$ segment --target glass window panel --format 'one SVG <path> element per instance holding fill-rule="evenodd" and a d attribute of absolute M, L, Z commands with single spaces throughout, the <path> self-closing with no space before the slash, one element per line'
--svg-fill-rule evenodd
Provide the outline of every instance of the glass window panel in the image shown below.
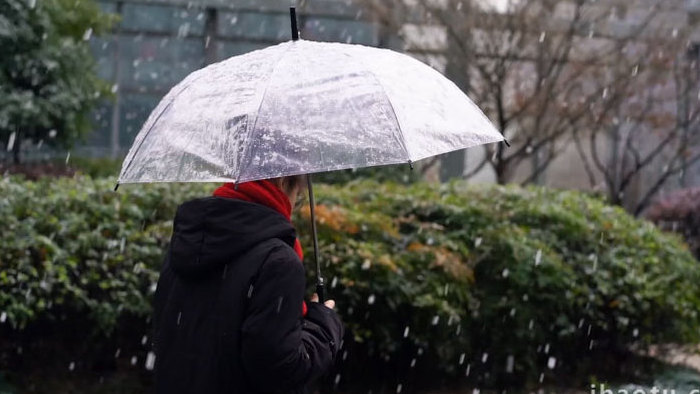
<path fill-rule="evenodd" d="M 98 1 L 98 5 L 102 12 L 109 13 L 116 13 L 117 11 L 116 2 L 100 1 Z"/>
<path fill-rule="evenodd" d="M 217 57 L 219 60 L 223 60 L 232 56 L 235 56 L 250 52 L 255 50 L 264 48 L 268 46 L 268 44 L 261 43 L 241 42 L 232 42 L 220 41 L 216 43 Z"/>
<path fill-rule="evenodd" d="M 119 142 L 121 147 L 130 147 L 141 128 L 149 115 L 161 99 L 160 95 L 133 93 L 122 94 L 121 100 L 120 117 L 120 134 Z"/>
<path fill-rule="evenodd" d="M 302 32 L 302 37 L 309 40 L 320 41 L 326 41 L 350 43 L 360 44 L 374 46 L 378 45 L 378 31 L 377 26 L 369 22 L 362 21 L 317 17 L 310 17 L 305 20 Z"/>
<path fill-rule="evenodd" d="M 204 66 L 204 43 L 202 38 L 191 38 L 183 39 L 164 37 L 122 36 L 120 40 L 120 90 L 131 90 L 164 92 L 179 82 L 191 72 Z"/>
<path fill-rule="evenodd" d="M 217 26 L 218 34 L 227 37 L 232 37 L 262 39 L 277 41 L 282 41 L 291 39 L 291 35 L 289 15 L 285 14 L 257 13 L 253 12 L 218 12 Z"/>
<path fill-rule="evenodd" d="M 105 36 L 103 37 L 94 37 L 90 39 L 90 47 L 97 64 L 97 73 L 100 78 L 109 81 L 114 79 L 115 48 L 115 46 L 112 36 Z"/>
<path fill-rule="evenodd" d="M 124 29 L 148 32 L 172 33 L 180 37 L 185 37 L 189 35 L 203 35 L 206 16 L 205 10 L 199 9 L 189 9 L 169 6 L 132 4 L 126 3 L 122 9 L 122 28 Z"/>
<path fill-rule="evenodd" d="M 113 102 L 109 100 L 102 100 L 95 108 L 92 112 L 92 132 L 87 137 L 84 144 L 85 146 L 106 148 L 110 146 L 111 125 L 112 117 Z"/>

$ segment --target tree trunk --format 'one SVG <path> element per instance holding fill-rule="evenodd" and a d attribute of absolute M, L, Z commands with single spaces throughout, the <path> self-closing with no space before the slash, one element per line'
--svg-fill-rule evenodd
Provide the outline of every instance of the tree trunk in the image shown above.
<path fill-rule="evenodd" d="M 496 177 L 496 183 L 500 185 L 504 185 L 508 183 L 510 175 L 509 166 L 510 163 L 508 162 L 507 158 L 504 158 L 504 149 L 503 144 L 499 143 L 497 149 L 496 157 L 495 158 L 495 162 L 493 166 Z"/>
<path fill-rule="evenodd" d="M 507 178 L 504 170 L 497 170 L 496 173 L 496 183 L 500 185 L 505 185 L 507 182 Z"/>

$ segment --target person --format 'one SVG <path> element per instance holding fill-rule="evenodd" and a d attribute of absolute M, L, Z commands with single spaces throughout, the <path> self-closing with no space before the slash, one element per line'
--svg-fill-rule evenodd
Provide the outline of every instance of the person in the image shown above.
<path fill-rule="evenodd" d="M 332 366 L 342 343 L 344 329 L 331 300 L 320 305 L 315 294 L 308 306 L 304 301 L 306 283 L 301 248 L 290 219 L 292 206 L 305 180 L 304 175 L 237 184 L 224 184 L 211 197 L 192 200 L 180 205 L 175 216 L 173 235 L 160 275 L 154 301 L 154 340 L 156 392 L 165 394 L 190 393 L 292 393 L 303 392 Z"/>

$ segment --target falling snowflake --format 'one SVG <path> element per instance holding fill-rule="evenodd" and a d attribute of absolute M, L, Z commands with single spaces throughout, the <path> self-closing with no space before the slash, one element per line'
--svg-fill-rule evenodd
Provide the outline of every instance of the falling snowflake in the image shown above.
<path fill-rule="evenodd" d="M 153 370 L 154 368 L 156 357 L 154 353 L 153 352 L 149 352 L 147 355 L 145 363 L 145 368 L 148 370 Z"/>

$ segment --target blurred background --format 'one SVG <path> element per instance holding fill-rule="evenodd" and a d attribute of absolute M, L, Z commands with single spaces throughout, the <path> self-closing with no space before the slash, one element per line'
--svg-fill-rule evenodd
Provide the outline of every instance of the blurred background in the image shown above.
<path fill-rule="evenodd" d="M 337 371 L 322 384 L 323 392 L 591 392 L 593 385 L 608 383 L 616 387 L 700 389 L 698 254 L 700 247 L 700 0 L 305 0 L 298 3 L 301 39 L 380 46 L 409 54 L 439 70 L 466 92 L 511 142 L 455 152 L 421 162 L 414 171 L 401 167 L 323 174 L 319 193 L 322 247 L 338 301 L 354 335 Z M 151 386 L 152 355 L 149 351 L 150 300 L 175 207 L 186 199 L 210 193 L 213 185 L 154 186 L 111 193 L 122 160 L 151 110 L 172 87 L 191 72 L 212 63 L 291 39 L 287 1 L 209 0 L 186 1 L 0 0 L 0 147 L 2 240 L 0 244 L 0 392 L 146 392 Z M 298 215 L 300 233 L 308 246 L 305 210 Z"/>
<path fill-rule="evenodd" d="M 692 0 L 642 1 L 534 1 L 516 0 L 432 1 L 308 0 L 299 3 L 301 36 L 309 40 L 335 41 L 383 47 L 411 54 L 447 75 L 471 96 L 515 145 L 514 149 L 487 147 L 484 152 L 459 152 L 430 164 L 431 181 L 462 177 L 479 182 L 526 183 L 600 191 L 637 214 L 646 209 L 657 192 L 697 186 L 700 181 L 695 133 L 698 106 L 697 69 L 700 3 Z M 94 71 L 104 85 L 82 86 L 83 90 L 100 90 L 100 98 L 86 97 L 76 103 L 95 104 L 89 113 L 91 124 L 67 135 L 73 157 L 123 158 L 148 114 L 170 88 L 192 71 L 221 60 L 290 39 L 286 5 L 276 1 L 238 2 L 212 1 L 101 1 L 93 3 L 79 2 L 73 11 L 68 3 L 57 6 L 66 8 L 56 25 L 71 24 L 73 31 L 50 34 L 70 34 L 86 43 L 89 52 L 64 53 L 84 65 L 71 67 Z M 6 97 L 1 126 L 4 158 L 32 162 L 65 155 L 68 149 L 51 149 L 57 133 L 56 122 L 47 121 L 32 132 L 18 130 L 15 111 L 38 111 L 44 105 L 58 113 L 59 103 L 42 103 L 38 97 L 24 97 L 24 109 L 10 106 L 21 97 Z M 50 65 L 34 63 L 53 59 L 51 53 L 37 53 L 38 58 L 21 70 L 25 79 L 42 79 L 33 86 L 51 85 L 51 79 L 39 75 Z M 71 109 L 81 116 L 85 105 Z"/>

